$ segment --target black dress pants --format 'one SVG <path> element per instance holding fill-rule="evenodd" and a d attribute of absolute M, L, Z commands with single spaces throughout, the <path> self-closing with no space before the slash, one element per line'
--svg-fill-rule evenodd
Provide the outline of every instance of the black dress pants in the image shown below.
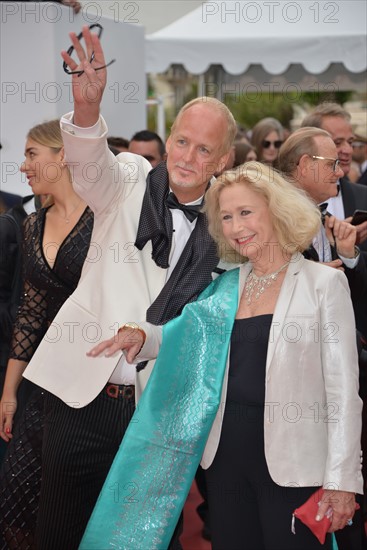
<path fill-rule="evenodd" d="M 45 406 L 45 424 L 42 457 L 42 482 L 36 533 L 37 550 L 77 550 L 94 507 L 107 475 L 135 409 L 135 400 L 133 395 L 125 397 L 111 398 L 104 389 L 91 404 L 81 409 L 73 409 L 52 394 L 47 394 Z M 170 543 L 170 550 L 181 550 L 179 537 L 182 532 L 182 515 Z M 118 504 L 119 488 L 111 485 L 110 489 Z"/>
<path fill-rule="evenodd" d="M 106 477 L 135 408 L 134 396 L 113 398 L 103 390 L 92 403 L 80 409 L 71 408 L 55 396 L 47 393 L 45 407 L 45 422 L 42 457 L 42 479 L 36 535 L 37 550 L 77 550 L 87 524 Z M 112 493 L 118 489 L 111 486 Z"/>
<path fill-rule="evenodd" d="M 291 533 L 292 511 L 305 502 L 315 491 L 317 487 L 282 487 L 274 483 L 269 474 L 264 453 L 263 416 L 263 408 L 247 406 L 227 402 L 219 447 L 213 463 L 206 473 L 211 526 L 212 550 L 331 550 L 331 539 L 329 534 L 325 545 L 321 545 L 311 531 L 298 520 L 295 521 L 296 534 Z"/>

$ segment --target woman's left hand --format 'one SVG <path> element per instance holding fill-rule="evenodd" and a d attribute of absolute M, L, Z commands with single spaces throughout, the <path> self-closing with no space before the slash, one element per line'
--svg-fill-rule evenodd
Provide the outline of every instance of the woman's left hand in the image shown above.
<path fill-rule="evenodd" d="M 319 509 L 317 519 L 320 521 L 324 516 L 330 507 L 332 510 L 331 518 L 332 522 L 328 532 L 333 532 L 343 528 L 349 524 L 353 517 L 355 512 L 355 494 L 351 492 L 329 490 L 325 490 Z"/>

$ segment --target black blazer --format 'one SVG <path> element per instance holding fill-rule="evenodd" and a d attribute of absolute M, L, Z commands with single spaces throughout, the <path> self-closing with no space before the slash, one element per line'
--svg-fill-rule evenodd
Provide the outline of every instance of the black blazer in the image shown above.
<path fill-rule="evenodd" d="M 367 240 L 359 246 L 362 257 L 359 265 L 363 259 L 364 265 L 356 266 L 356 270 L 346 270 L 347 277 L 350 285 L 354 310 L 356 319 L 357 329 L 361 331 L 365 338 L 367 338 L 367 299 L 366 292 L 362 292 L 357 282 L 358 278 L 361 283 L 361 278 L 365 277 L 367 286 L 367 275 L 362 273 L 367 265 Z M 344 209 L 345 217 L 352 216 L 356 209 L 367 210 L 367 186 L 362 185 L 355 183 L 351 183 L 347 177 L 340 178 L 340 184 Z"/>
<path fill-rule="evenodd" d="M 347 177 L 340 178 L 340 186 L 341 190 L 345 216 L 346 217 L 352 216 L 356 209 L 367 210 L 367 186 L 362 185 L 355 183 L 351 183 Z M 360 249 L 367 252 L 367 241 L 366 241 L 360 245 Z"/>
<path fill-rule="evenodd" d="M 357 183 L 361 185 L 363 185 L 367 186 L 367 168 L 361 175 Z"/>

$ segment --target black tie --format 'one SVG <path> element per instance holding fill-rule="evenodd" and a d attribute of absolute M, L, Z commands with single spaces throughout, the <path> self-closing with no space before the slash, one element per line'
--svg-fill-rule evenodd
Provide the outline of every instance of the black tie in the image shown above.
<path fill-rule="evenodd" d="M 187 205 L 179 203 L 174 193 L 170 192 L 166 198 L 166 202 L 167 206 L 171 209 L 180 209 L 191 223 L 196 219 L 203 205 L 202 203 L 195 205 Z"/>
<path fill-rule="evenodd" d="M 319 204 L 319 206 L 318 206 L 321 213 L 321 217 L 322 223 L 324 226 L 325 220 L 325 216 L 329 215 L 329 213 L 327 211 L 328 203 L 321 203 L 323 204 Z"/>
<path fill-rule="evenodd" d="M 321 218 L 323 226 L 325 226 L 325 217 L 330 215 L 331 214 L 327 211 L 328 203 L 323 203 L 318 206 L 321 213 Z M 330 248 L 332 260 L 338 259 L 339 258 L 336 247 L 334 234 L 332 230 L 333 240 L 334 238 L 334 244 L 330 244 Z"/>

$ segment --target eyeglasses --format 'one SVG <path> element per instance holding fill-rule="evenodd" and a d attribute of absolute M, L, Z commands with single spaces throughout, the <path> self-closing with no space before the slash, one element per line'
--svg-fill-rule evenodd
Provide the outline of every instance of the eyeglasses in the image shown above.
<path fill-rule="evenodd" d="M 267 140 L 263 140 L 262 143 L 262 147 L 266 149 L 270 147 L 272 145 L 277 149 L 279 149 L 281 146 L 283 142 L 282 140 L 271 141 Z"/>
<path fill-rule="evenodd" d="M 337 169 L 340 164 L 340 161 L 341 160 L 328 157 L 318 156 L 315 155 L 311 156 L 311 158 L 319 160 L 326 160 L 333 161 L 333 164 L 332 169 L 335 174 L 337 171 Z"/>
<path fill-rule="evenodd" d="M 63 69 L 66 73 L 71 75 L 76 73 L 79 77 L 85 72 L 82 70 L 71 71 L 68 67 L 65 61 L 63 63 Z M 89 29 L 98 28 L 98 38 L 100 39 L 102 34 L 103 28 L 98 22 L 89 26 Z M 97 71 L 105 68 L 109 66 L 117 60 L 113 59 L 107 64 L 100 67 L 94 67 L 94 70 Z M 74 50 L 74 46 L 72 44 L 67 51 L 67 55 L 71 56 Z M 89 62 L 92 63 L 95 56 L 94 52 L 92 52 Z M 78 34 L 77 38 L 80 42 L 83 36 L 82 32 Z"/>

